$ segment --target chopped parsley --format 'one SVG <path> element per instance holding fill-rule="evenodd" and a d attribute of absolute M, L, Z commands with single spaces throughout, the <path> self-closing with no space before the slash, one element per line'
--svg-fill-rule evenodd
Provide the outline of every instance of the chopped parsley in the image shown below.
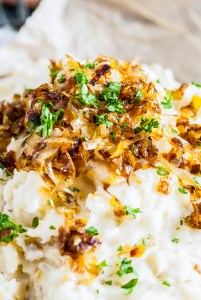
<path fill-rule="evenodd" d="M 49 227 L 49 229 L 54 230 L 56 229 L 56 227 L 52 225 Z"/>
<path fill-rule="evenodd" d="M 170 91 L 168 91 L 166 95 L 164 97 L 164 101 L 161 102 L 161 103 L 164 107 L 164 108 L 168 109 L 172 108 L 172 101 L 173 97 L 172 96 L 172 92 Z"/>
<path fill-rule="evenodd" d="M 143 95 L 140 89 L 138 89 L 133 99 L 133 102 L 137 102 L 142 100 L 143 99 Z"/>
<path fill-rule="evenodd" d="M 185 189 L 181 187 L 180 188 L 179 186 L 178 191 L 184 194 L 188 194 L 188 191 Z"/>
<path fill-rule="evenodd" d="M 84 68 L 87 69 L 93 69 L 100 63 L 98 62 L 90 63 L 88 60 L 84 65 Z"/>
<path fill-rule="evenodd" d="M 126 129 L 127 125 L 126 123 L 122 123 L 121 127 L 123 130 Z"/>
<path fill-rule="evenodd" d="M 78 74 L 77 72 L 74 77 L 76 82 L 79 84 L 79 90 L 80 90 L 78 94 L 75 94 L 75 98 L 83 105 L 91 105 L 98 106 L 99 104 L 99 102 L 95 95 L 96 94 L 90 93 L 89 94 L 88 89 L 87 84 L 89 80 L 87 76 L 80 70 L 78 70 Z"/>
<path fill-rule="evenodd" d="M 62 70 L 60 69 L 56 69 L 58 70 L 54 70 L 50 72 L 50 76 L 53 78 L 57 76 L 57 74 Z"/>
<path fill-rule="evenodd" d="M 112 284 L 112 280 L 107 280 L 109 281 L 103 280 L 103 283 L 111 286 Z"/>
<path fill-rule="evenodd" d="M 0 163 L 0 169 L 2 169 L 5 173 L 7 177 L 12 175 L 11 174 L 7 169 L 8 168 L 3 167 L 5 166 Z"/>
<path fill-rule="evenodd" d="M 107 262 L 105 261 L 107 260 L 104 260 L 97 266 L 104 267 L 108 266 Z"/>
<path fill-rule="evenodd" d="M 6 214 L 2 213 L 0 213 L 0 242 L 4 242 L 8 243 L 13 241 L 16 237 L 18 237 L 20 233 L 23 233 L 28 231 L 21 226 L 23 225 L 15 224 L 13 219 Z"/>
<path fill-rule="evenodd" d="M 127 259 L 128 258 L 123 258 L 121 262 L 120 268 L 119 269 L 117 273 L 117 275 L 121 277 L 126 274 L 133 273 L 134 273 L 134 269 L 132 265 L 132 261 Z"/>
<path fill-rule="evenodd" d="M 151 133 L 153 129 L 154 128 L 158 128 L 159 124 L 160 123 L 156 120 L 152 118 L 150 119 L 147 118 L 147 117 L 143 117 L 141 118 L 140 127 L 135 128 L 135 133 L 138 133 L 143 131 Z"/>
<path fill-rule="evenodd" d="M 127 283 L 120 287 L 123 289 L 127 290 L 127 294 L 126 292 L 127 295 L 131 294 L 134 288 L 137 284 L 138 282 L 138 278 L 135 278 L 131 280 Z"/>
<path fill-rule="evenodd" d="M 167 170 L 162 167 L 157 167 L 157 174 L 161 176 L 165 176 L 169 174 L 169 172 Z"/>
<path fill-rule="evenodd" d="M 100 99 L 103 100 L 107 101 L 107 104 L 104 106 L 111 112 L 124 113 L 125 111 L 124 107 L 123 109 L 123 104 L 121 100 L 118 97 L 120 92 L 121 86 L 122 85 L 118 82 L 109 82 L 109 83 L 105 89 L 104 89 L 100 95 Z"/>
<path fill-rule="evenodd" d="M 80 192 L 80 189 L 76 187 L 68 187 L 71 191 L 76 192 Z"/>
<path fill-rule="evenodd" d="M 34 228 L 38 227 L 39 223 L 39 221 L 38 217 L 34 217 L 32 221 L 32 227 Z"/>
<path fill-rule="evenodd" d="M 116 136 L 116 132 L 114 131 L 110 131 L 110 133 L 109 133 L 111 136 L 113 141 L 114 141 Z"/>
<path fill-rule="evenodd" d="M 66 75 L 62 74 L 58 77 L 58 80 L 57 78 L 58 83 L 63 83 L 65 80 L 65 76 Z"/>
<path fill-rule="evenodd" d="M 200 185 L 200 183 L 197 177 L 195 176 L 193 176 L 193 179 L 196 184 Z"/>
<path fill-rule="evenodd" d="M 117 250 L 119 252 L 123 250 L 123 247 L 121 246 L 119 246 Z"/>
<path fill-rule="evenodd" d="M 107 114 L 105 113 L 101 115 L 95 114 L 97 115 L 95 115 L 97 119 L 96 122 L 97 125 L 105 124 L 107 128 L 111 127 L 112 126 L 112 122 L 111 121 L 107 119 Z"/>
<path fill-rule="evenodd" d="M 175 237 L 173 239 L 172 237 L 172 242 L 178 244 L 179 243 L 179 239 Z"/>
<path fill-rule="evenodd" d="M 195 83 L 193 80 L 192 85 L 196 85 L 194 86 L 201 88 L 201 83 Z"/>
<path fill-rule="evenodd" d="M 29 130 L 32 131 L 36 128 L 36 131 L 44 138 L 50 137 L 52 133 L 55 122 L 59 120 L 63 114 L 64 113 L 63 109 L 60 109 L 54 112 L 51 112 L 50 108 L 54 107 L 53 106 L 53 105 L 50 101 L 47 103 L 45 103 L 40 97 L 39 100 L 40 104 L 41 102 L 42 107 L 40 119 L 36 119 L 28 124 L 30 126 Z M 39 125 L 37 128 L 36 127 L 38 125 Z"/>
<path fill-rule="evenodd" d="M 124 208 L 126 215 L 130 215 L 134 217 L 135 218 L 136 218 L 136 214 L 143 212 L 139 209 L 141 208 L 132 208 L 128 206 L 124 206 Z"/>
<path fill-rule="evenodd" d="M 88 140 L 88 138 L 87 137 L 83 137 L 80 139 L 84 142 L 87 142 Z"/>
<path fill-rule="evenodd" d="M 176 134 L 178 134 L 177 130 L 173 129 L 172 128 L 172 132 Z"/>
<path fill-rule="evenodd" d="M 165 281 L 163 281 L 162 284 L 169 287 L 170 286 L 171 286 L 169 282 Z"/>
<path fill-rule="evenodd" d="M 87 228 L 86 227 L 86 231 L 87 235 L 97 236 L 99 234 L 97 229 L 93 226 L 91 226 Z"/>
<path fill-rule="evenodd" d="M 157 79 L 156 81 L 159 85 L 160 83 L 160 79 Z"/>

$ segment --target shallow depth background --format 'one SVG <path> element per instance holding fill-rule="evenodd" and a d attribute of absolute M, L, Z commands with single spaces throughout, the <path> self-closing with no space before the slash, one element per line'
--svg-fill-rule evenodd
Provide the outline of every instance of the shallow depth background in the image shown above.
<path fill-rule="evenodd" d="M 96 0 L 42 0 L 32 16 L 28 18 L 26 22 L 17 35 L 8 26 L 4 27 L 4 33 L 0 29 L 0 77 L 10 74 L 15 71 L 15 64 L 21 62 L 21 64 L 31 61 L 33 63 L 41 59 L 58 58 L 62 57 L 65 53 L 70 53 L 81 59 L 92 58 L 100 54 L 110 55 L 122 59 L 132 59 L 137 56 L 144 62 L 151 63 L 159 63 L 166 67 L 172 68 L 176 75 L 176 78 L 181 81 L 201 81 L 201 0 L 104 0 L 100 1 Z"/>

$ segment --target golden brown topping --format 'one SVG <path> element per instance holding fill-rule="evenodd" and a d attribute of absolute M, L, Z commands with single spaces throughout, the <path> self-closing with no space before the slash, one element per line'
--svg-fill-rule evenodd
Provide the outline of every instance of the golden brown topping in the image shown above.
<path fill-rule="evenodd" d="M 185 220 L 186 224 L 191 227 L 194 228 L 201 229 L 201 203 L 195 203 L 197 204 L 193 204 L 193 207 L 194 211 L 190 214 L 192 215 L 187 216 Z"/>
<path fill-rule="evenodd" d="M 58 240 L 59 248 L 62 255 L 68 255 L 72 257 L 73 258 L 78 258 L 79 256 L 96 249 L 101 243 L 99 239 L 91 234 L 87 233 L 85 226 L 86 225 L 79 221 L 81 220 L 76 220 L 74 225 L 67 227 L 69 228 L 61 226 L 59 229 L 59 233 Z"/>

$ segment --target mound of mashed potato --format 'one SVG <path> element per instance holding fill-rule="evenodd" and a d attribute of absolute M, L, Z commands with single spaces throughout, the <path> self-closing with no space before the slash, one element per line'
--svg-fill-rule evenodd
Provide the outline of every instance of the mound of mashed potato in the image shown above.
<path fill-rule="evenodd" d="M 134 62 L 119 62 L 110 57 L 100 56 L 93 62 L 81 63 L 68 56 L 68 61 L 61 63 L 52 62 L 50 68 L 51 83 L 46 83 L 35 89 L 26 90 L 22 95 L 15 95 L 13 102 L 1 102 L 0 109 L 1 116 L 0 193 L 0 299 L 5 300 L 57 300 L 75 299 L 80 300 L 121 300 L 125 299 L 156 300 L 200 300 L 201 290 L 201 203 L 201 83 L 178 83 L 170 72 L 159 67 L 152 67 Z"/>

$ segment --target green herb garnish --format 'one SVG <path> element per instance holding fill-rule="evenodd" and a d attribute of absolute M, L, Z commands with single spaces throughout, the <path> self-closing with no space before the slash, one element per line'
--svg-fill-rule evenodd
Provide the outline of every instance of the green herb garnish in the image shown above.
<path fill-rule="evenodd" d="M 60 69 L 56 70 L 54 70 L 50 72 L 50 76 L 53 78 L 57 76 L 57 74 L 62 70 Z"/>
<path fill-rule="evenodd" d="M 87 235 L 97 236 L 99 234 L 97 229 L 93 226 L 91 226 L 87 228 L 86 227 L 86 231 Z"/>
<path fill-rule="evenodd" d="M 127 291 L 126 295 L 127 293 L 127 295 L 131 294 L 134 288 L 137 284 L 138 282 L 138 278 L 135 278 L 131 280 L 127 283 L 120 287 L 123 289 L 126 289 Z"/>
<path fill-rule="evenodd" d="M 133 102 L 138 102 L 142 100 L 143 99 L 143 95 L 140 89 L 138 89 L 133 99 Z"/>
<path fill-rule="evenodd" d="M 36 131 L 44 138 L 50 137 L 52 133 L 54 124 L 60 119 L 64 112 L 63 109 L 60 109 L 54 112 L 51 112 L 50 108 L 54 107 L 53 106 L 53 105 L 50 101 L 47 103 L 46 103 L 41 99 L 39 97 L 39 102 L 41 103 L 42 107 L 40 119 L 36 119 L 28 124 L 30 126 L 29 130 L 32 131 L 36 128 Z M 39 125 L 37 128 L 36 127 L 38 125 Z"/>
<path fill-rule="evenodd" d="M 179 186 L 178 191 L 184 194 L 188 194 L 188 191 L 185 189 L 181 187 L 180 188 Z"/>
<path fill-rule="evenodd" d="M 39 221 L 38 217 L 34 217 L 32 221 L 32 227 L 34 228 L 38 227 L 39 223 Z"/>
<path fill-rule="evenodd" d="M 156 81 L 159 85 L 160 83 L 160 79 L 157 79 Z"/>
<path fill-rule="evenodd" d="M 142 131 L 148 132 L 151 133 L 153 129 L 154 128 L 158 128 L 159 124 L 160 123 L 156 120 L 152 118 L 150 119 L 147 118 L 147 117 L 143 117 L 141 118 L 140 127 L 135 128 L 135 132 L 138 133 Z"/>
<path fill-rule="evenodd" d="M 119 269 L 117 273 L 117 275 L 121 277 L 126 274 L 133 273 L 134 271 L 134 269 L 132 265 L 132 261 L 127 259 L 128 258 L 123 258 L 121 262 L 120 268 Z"/>
<path fill-rule="evenodd" d="M 80 189 L 76 187 L 68 187 L 71 191 L 76 192 L 80 192 Z"/>
<path fill-rule="evenodd" d="M 141 213 L 143 212 L 139 209 L 141 208 L 132 208 L 128 206 L 124 206 L 124 208 L 126 215 L 130 215 L 134 217 L 135 218 L 136 218 L 136 214 Z"/>
<path fill-rule="evenodd" d="M 65 76 L 66 75 L 62 74 L 58 77 L 58 80 L 57 78 L 58 83 L 63 83 L 65 80 Z"/>
<path fill-rule="evenodd" d="M 97 125 L 104 124 L 105 124 L 107 128 L 111 127 L 112 126 L 112 122 L 107 119 L 107 114 L 105 113 L 106 114 L 99 115 L 97 114 L 95 115 L 97 119 L 96 122 Z"/>
<path fill-rule="evenodd" d="M 168 91 L 166 95 L 164 97 L 164 101 L 161 102 L 161 103 L 164 107 L 164 108 L 168 109 L 172 108 L 172 101 L 173 97 L 172 96 L 172 92 L 170 91 Z"/>
<path fill-rule="evenodd" d="M 56 227 L 52 225 L 49 227 L 49 229 L 54 230 L 56 229 Z"/>
<path fill-rule="evenodd" d="M 163 281 L 162 284 L 169 287 L 170 286 L 171 286 L 169 282 L 165 281 Z"/>
<path fill-rule="evenodd" d="M 119 250 L 119 252 L 123 250 L 123 247 L 121 246 L 119 246 L 117 250 L 118 252 Z"/>
<path fill-rule="evenodd" d="M 100 99 L 103 100 L 107 101 L 107 104 L 104 106 L 111 112 L 124 113 L 125 111 L 124 107 L 123 109 L 123 104 L 121 100 L 118 97 L 120 92 L 121 86 L 121 84 L 117 82 L 110 82 L 100 95 Z"/>
<path fill-rule="evenodd" d="M 84 65 L 84 68 L 87 69 L 93 69 L 100 63 L 98 62 L 90 63 L 88 60 Z"/>
<path fill-rule="evenodd" d="M 201 83 L 195 83 L 194 81 L 191 83 L 197 87 L 201 88 Z"/>
<path fill-rule="evenodd" d="M 75 95 L 75 98 L 83 105 L 91 105 L 98 106 L 99 104 L 99 102 L 95 95 L 96 94 L 90 93 L 89 94 L 88 89 L 87 84 L 89 80 L 87 76 L 80 70 L 78 70 L 78 72 L 74 77 L 76 81 L 79 85 L 79 89 L 80 89 L 79 93 Z"/>
<path fill-rule="evenodd" d="M 193 179 L 196 184 L 200 185 L 200 183 L 197 177 L 195 176 L 193 176 Z"/>
<path fill-rule="evenodd" d="M 6 214 L 2 213 L 0 213 L 0 242 L 4 242 L 8 243 L 13 241 L 16 237 L 18 237 L 20 233 L 24 233 L 28 231 L 21 226 L 23 225 L 15 224 L 13 219 Z"/>
<path fill-rule="evenodd" d="M 167 170 L 162 167 L 157 167 L 157 174 L 161 176 L 165 176 L 169 174 L 169 172 Z"/>
<path fill-rule="evenodd" d="M 104 260 L 97 266 L 104 267 L 108 266 L 107 262 L 105 261 L 107 260 Z"/>
<path fill-rule="evenodd" d="M 172 237 L 172 242 L 178 244 L 179 243 L 179 239 L 175 237 L 173 239 Z"/>
<path fill-rule="evenodd" d="M 5 166 L 0 163 L 0 169 L 2 169 L 5 173 L 7 177 L 12 175 L 11 174 L 7 169 L 8 168 L 3 167 Z"/>
<path fill-rule="evenodd" d="M 121 127 L 123 130 L 126 129 L 127 125 L 126 123 L 122 123 Z"/>
<path fill-rule="evenodd" d="M 112 280 L 107 280 L 109 281 L 103 280 L 103 283 L 111 286 L 112 284 Z"/>
<path fill-rule="evenodd" d="M 116 136 L 116 132 L 112 131 L 111 130 L 109 134 L 111 135 L 112 139 L 112 141 L 114 141 Z"/>

